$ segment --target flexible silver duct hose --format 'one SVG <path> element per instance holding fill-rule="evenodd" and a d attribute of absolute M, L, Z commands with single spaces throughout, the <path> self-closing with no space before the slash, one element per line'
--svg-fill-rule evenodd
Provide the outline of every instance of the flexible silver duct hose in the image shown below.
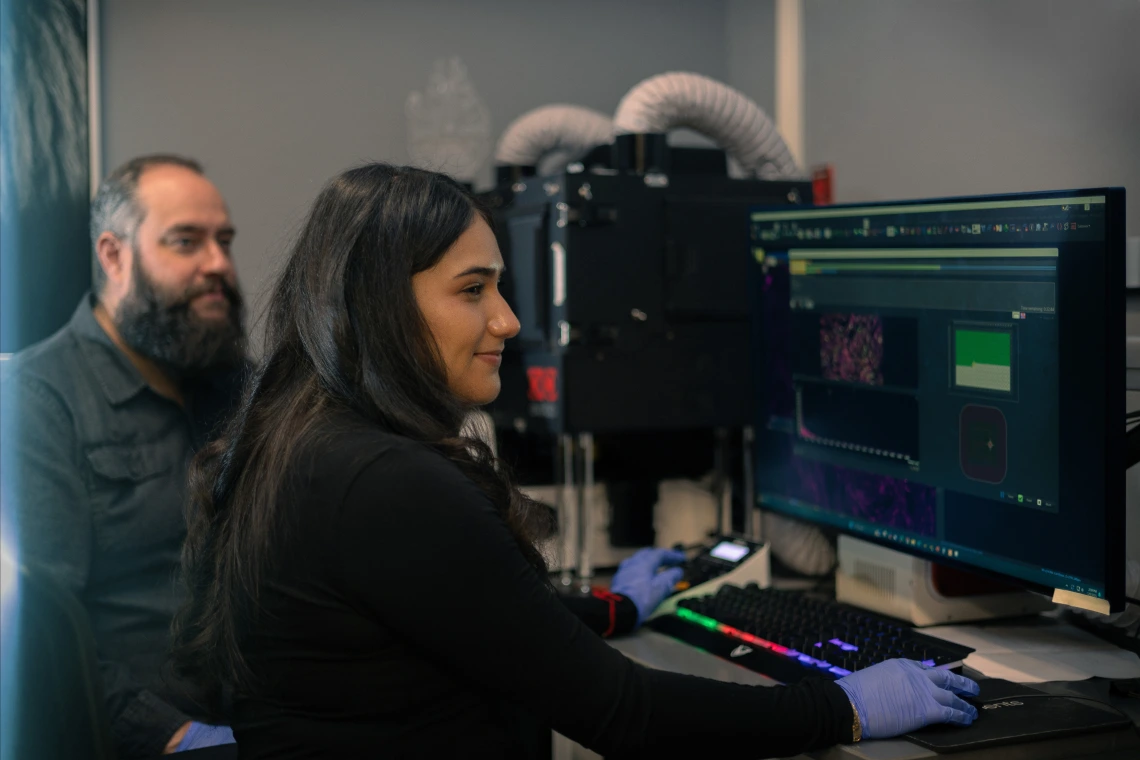
<path fill-rule="evenodd" d="M 688 127 L 713 139 L 748 176 L 771 179 L 800 177 L 800 170 L 774 123 L 755 103 L 733 88 L 702 75 L 682 72 L 671 72 L 648 78 L 633 88 L 621 99 L 614 117 L 614 130 L 618 134 L 664 133 L 673 128 Z"/>
<path fill-rule="evenodd" d="M 558 173 L 569 163 L 583 158 L 592 148 L 613 142 L 613 123 L 609 116 L 588 108 L 573 105 L 555 104 L 535 109 L 524 114 L 511 123 L 500 138 L 495 155 L 496 165 L 539 166 L 541 160 L 553 152 L 559 154 L 561 166 L 552 167 L 546 162 L 542 167 L 545 173 Z"/>
<path fill-rule="evenodd" d="M 490 414 L 482 410 L 476 409 L 469 413 L 462 426 L 460 432 L 461 437 L 477 439 L 486 444 L 494 455 L 498 456 L 497 443 L 497 437 L 493 419 Z"/>
<path fill-rule="evenodd" d="M 768 512 L 763 514 L 763 538 L 771 544 L 773 553 L 787 566 L 800 573 L 813 576 L 821 576 L 831 571 L 836 563 L 836 552 L 827 537 L 815 526 L 790 519 L 777 514 Z"/>

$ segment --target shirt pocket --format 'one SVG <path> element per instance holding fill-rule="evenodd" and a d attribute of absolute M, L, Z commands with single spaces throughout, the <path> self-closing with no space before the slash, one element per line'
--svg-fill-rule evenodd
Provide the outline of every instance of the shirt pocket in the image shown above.
<path fill-rule="evenodd" d="M 180 543 L 185 534 L 183 507 L 186 494 L 187 460 L 167 445 L 145 444 L 109 444 L 92 447 L 86 454 L 92 474 L 90 485 L 93 506 L 96 539 L 102 549 L 134 551 Z"/>

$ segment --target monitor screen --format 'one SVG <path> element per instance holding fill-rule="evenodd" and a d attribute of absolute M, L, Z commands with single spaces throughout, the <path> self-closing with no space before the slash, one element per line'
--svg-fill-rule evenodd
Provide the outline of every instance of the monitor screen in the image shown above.
<path fill-rule="evenodd" d="M 940 562 L 988 571 L 1043 591 L 1061 589 L 1122 605 L 1124 565 L 1124 190 L 1104 190 L 756 211 L 751 214 L 754 267 L 757 436 L 755 477 L 757 505 Z"/>

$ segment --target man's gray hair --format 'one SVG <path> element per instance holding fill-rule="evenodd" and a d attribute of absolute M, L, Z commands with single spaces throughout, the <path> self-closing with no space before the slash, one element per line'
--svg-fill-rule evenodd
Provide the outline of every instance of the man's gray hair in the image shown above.
<path fill-rule="evenodd" d="M 96 244 L 102 232 L 110 232 L 124 242 L 133 243 L 135 234 L 146 213 L 137 199 L 137 190 L 140 177 L 147 169 L 159 166 L 170 165 L 183 167 L 200 175 L 204 173 L 201 165 L 195 160 L 172 154 L 153 154 L 133 158 L 117 168 L 103 180 L 91 204 L 90 221 L 90 231 L 92 246 L 92 290 L 97 294 L 101 292 L 106 282 L 106 276 L 98 257 Z"/>

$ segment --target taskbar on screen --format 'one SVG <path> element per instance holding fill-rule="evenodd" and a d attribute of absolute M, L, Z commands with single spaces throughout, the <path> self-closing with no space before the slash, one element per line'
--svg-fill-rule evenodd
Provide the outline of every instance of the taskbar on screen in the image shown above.
<path fill-rule="evenodd" d="M 824 523 L 857 537 L 863 536 L 898 545 L 913 553 L 927 554 L 931 560 L 947 559 L 1039 585 L 1072 592 L 1103 600 L 1105 591 L 1103 586 L 1053 569 L 1040 567 L 997 556 L 951 542 L 901 529 L 876 525 L 844 515 L 827 511 L 801 500 L 770 493 L 761 493 L 758 497 L 758 507 L 767 508 L 814 523 Z"/>

